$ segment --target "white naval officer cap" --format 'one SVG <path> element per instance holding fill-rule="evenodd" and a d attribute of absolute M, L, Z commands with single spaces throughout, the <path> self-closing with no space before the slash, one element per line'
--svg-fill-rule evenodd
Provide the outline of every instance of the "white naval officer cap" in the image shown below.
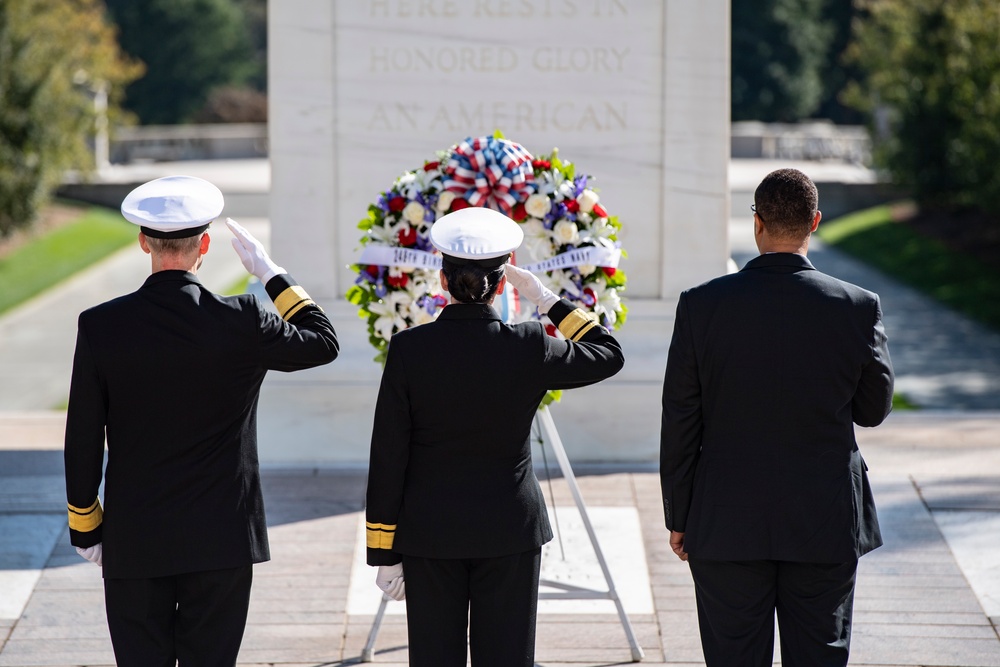
<path fill-rule="evenodd" d="M 505 263 L 511 252 L 519 247 L 523 239 L 523 232 L 518 224 L 510 218 L 493 209 L 478 207 L 470 207 L 447 214 L 436 221 L 430 228 L 430 241 L 443 254 L 443 259 L 454 264 L 474 263 L 486 268 L 495 268 Z"/>
<path fill-rule="evenodd" d="M 224 204 L 222 192 L 213 184 L 203 179 L 191 176 L 177 175 L 155 179 L 137 187 L 128 194 L 121 205 L 121 212 L 128 221 L 138 225 L 146 236 L 157 238 L 182 238 L 196 235 L 206 230 L 211 222 L 221 214 Z"/>

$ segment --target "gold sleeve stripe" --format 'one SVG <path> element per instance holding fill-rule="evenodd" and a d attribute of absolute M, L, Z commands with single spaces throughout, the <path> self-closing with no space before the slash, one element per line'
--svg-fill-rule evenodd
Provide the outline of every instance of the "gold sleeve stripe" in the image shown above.
<path fill-rule="evenodd" d="M 583 310 L 579 308 L 577 308 L 566 316 L 559 324 L 559 331 L 567 338 L 574 341 L 578 341 L 591 329 L 596 325 L 596 321 Z"/>
<path fill-rule="evenodd" d="M 70 529 L 79 532 L 91 532 L 101 525 L 103 518 L 103 511 L 98 498 L 94 502 L 89 508 L 79 508 L 72 505 L 68 505 L 68 521 Z"/>
<path fill-rule="evenodd" d="M 367 522 L 366 520 L 366 527 L 370 529 L 379 529 L 391 531 L 395 531 L 397 526 L 394 524 L 391 525 L 387 524 Z"/>
<path fill-rule="evenodd" d="M 313 301 L 301 286 L 295 285 L 283 290 L 274 301 L 275 306 L 278 312 L 286 321 L 302 308 L 308 305 L 315 305 Z"/>
<path fill-rule="evenodd" d="M 366 522 L 366 546 L 369 548 L 384 549 L 391 550 L 393 545 L 396 525 L 388 525 L 377 523 Z"/>
<path fill-rule="evenodd" d="M 291 318 L 303 308 L 309 305 L 316 305 L 311 299 L 307 300 L 301 301 L 297 304 L 289 311 L 283 316 L 283 319 L 288 320 Z"/>

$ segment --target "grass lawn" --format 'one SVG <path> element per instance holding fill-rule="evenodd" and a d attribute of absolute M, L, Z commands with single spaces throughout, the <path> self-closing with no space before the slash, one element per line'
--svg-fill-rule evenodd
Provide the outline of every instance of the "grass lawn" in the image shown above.
<path fill-rule="evenodd" d="M 919 410 L 920 406 L 913 402 L 906 396 L 902 394 L 894 393 L 892 400 L 892 409 L 897 412 L 902 411 L 908 411 Z"/>
<path fill-rule="evenodd" d="M 239 279 L 222 292 L 223 295 L 232 296 L 238 295 L 246 293 L 249 286 L 251 276 L 247 273 L 245 276 Z"/>
<path fill-rule="evenodd" d="M 919 233 L 894 218 L 894 206 L 886 205 L 857 212 L 820 225 L 817 234 L 827 244 L 851 255 L 904 283 L 916 288 L 952 308 L 1000 331 L 1000 266 L 990 266 L 949 248 L 939 241 Z"/>
<path fill-rule="evenodd" d="M 60 226 L 17 248 L 0 260 L 0 314 L 40 293 L 121 248 L 135 241 L 137 234 L 135 226 L 125 221 L 117 211 L 96 207 L 79 207 L 80 215 L 76 220 Z"/>

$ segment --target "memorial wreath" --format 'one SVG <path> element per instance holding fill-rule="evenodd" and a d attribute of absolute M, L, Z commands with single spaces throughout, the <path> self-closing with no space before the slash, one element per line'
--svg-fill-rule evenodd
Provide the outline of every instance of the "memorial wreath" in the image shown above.
<path fill-rule="evenodd" d="M 374 360 L 384 363 L 389 340 L 395 332 L 433 320 L 448 302 L 439 281 L 440 255 L 430 243 L 429 230 L 436 220 L 447 213 L 471 206 L 490 206 L 521 224 L 524 234 L 523 247 L 533 262 L 519 265 L 537 274 L 552 291 L 594 314 L 604 326 L 616 330 L 625 320 L 627 309 L 620 296 L 627 278 L 617 265 L 624 254 L 616 237 L 622 225 L 603 206 L 588 174 L 577 174 L 573 164 L 560 158 L 557 151 L 535 158 L 522 147 L 496 133 L 486 137 L 468 138 L 417 169 L 401 174 L 390 187 L 379 195 L 357 227 L 363 231 L 359 261 L 351 267 L 358 275 L 345 297 L 359 308 L 359 316 L 367 321 L 369 340 L 378 352 Z M 514 321 L 541 317 L 535 312 L 517 312 L 516 306 L 508 316 Z M 554 325 L 545 325 L 550 335 L 559 335 Z"/>

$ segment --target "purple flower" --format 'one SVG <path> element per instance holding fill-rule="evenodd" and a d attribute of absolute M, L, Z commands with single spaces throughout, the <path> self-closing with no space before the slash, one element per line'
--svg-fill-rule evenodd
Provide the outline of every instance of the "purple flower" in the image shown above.
<path fill-rule="evenodd" d="M 417 237 L 416 242 L 414 247 L 417 249 L 430 252 L 434 250 L 432 243 L 430 241 L 429 234 L 420 233 Z"/>

